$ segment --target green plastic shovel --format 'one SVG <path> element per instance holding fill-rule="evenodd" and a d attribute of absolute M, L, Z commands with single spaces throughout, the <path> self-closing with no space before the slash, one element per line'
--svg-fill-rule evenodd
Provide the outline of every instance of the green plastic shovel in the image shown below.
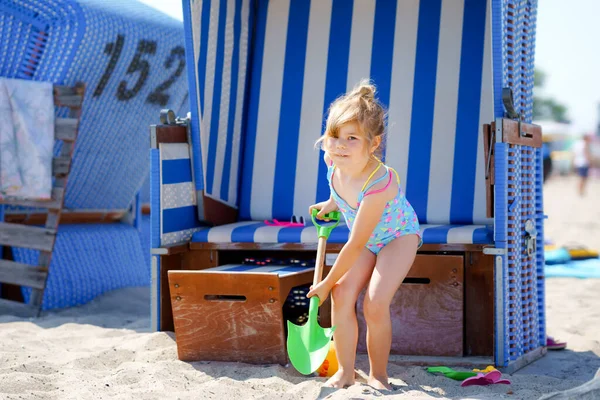
<path fill-rule="evenodd" d="M 316 296 L 310 297 L 308 321 L 304 325 L 300 326 L 294 324 L 289 321 L 287 323 L 288 328 L 287 347 L 289 357 L 292 364 L 299 372 L 305 375 L 311 374 L 319 368 L 324 361 L 328 353 L 332 337 L 335 327 L 329 328 L 322 328 L 317 321 L 319 304 L 319 300 Z M 314 224 L 317 228 L 318 238 L 318 245 L 316 262 L 313 280 L 313 286 L 315 286 L 321 281 L 322 277 L 326 246 L 326 242 L 332 230 L 339 224 L 340 218 L 340 212 L 336 211 L 326 214 L 324 218 L 335 222 L 327 225 L 322 225 L 318 224 L 315 217 L 319 210 L 312 210 L 312 219 Z"/>
<path fill-rule="evenodd" d="M 477 375 L 477 373 L 468 371 L 469 372 L 456 371 L 448 367 L 442 366 L 436 367 L 428 367 L 426 371 L 433 373 L 442 373 L 447 377 L 454 380 L 462 381 L 468 378 L 473 377 Z"/>

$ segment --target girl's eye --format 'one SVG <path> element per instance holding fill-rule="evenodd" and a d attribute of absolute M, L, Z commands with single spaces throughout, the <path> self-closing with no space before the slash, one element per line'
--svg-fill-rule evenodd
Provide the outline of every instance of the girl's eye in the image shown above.
<path fill-rule="evenodd" d="M 354 136 L 350 136 L 349 135 L 348 140 L 355 140 L 358 139 Z"/>

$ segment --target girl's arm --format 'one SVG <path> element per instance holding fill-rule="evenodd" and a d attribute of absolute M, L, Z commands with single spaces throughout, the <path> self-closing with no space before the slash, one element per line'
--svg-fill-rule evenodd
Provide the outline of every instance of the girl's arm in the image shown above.
<path fill-rule="evenodd" d="M 389 190 L 366 196 L 361 203 L 348 242 L 344 245 L 331 270 L 327 276 L 323 281 L 328 288 L 332 288 L 354 264 L 365 247 L 369 239 L 380 220 L 386 204 L 390 199 Z"/>
<path fill-rule="evenodd" d="M 323 219 L 323 215 L 337 210 L 338 207 L 331 195 L 328 200 L 309 206 L 309 215 L 311 215 L 313 209 L 317 209 L 319 211 L 316 217 L 319 219 Z M 325 219 L 325 221 L 329 221 L 329 219 Z"/>

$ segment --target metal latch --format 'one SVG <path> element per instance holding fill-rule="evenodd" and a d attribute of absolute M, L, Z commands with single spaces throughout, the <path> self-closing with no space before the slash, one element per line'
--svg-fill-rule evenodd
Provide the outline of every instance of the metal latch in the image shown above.
<path fill-rule="evenodd" d="M 526 233 L 525 238 L 526 251 L 529 256 L 531 256 L 536 253 L 537 247 L 537 230 L 533 221 L 530 219 L 526 221 L 525 228 Z"/>
<path fill-rule="evenodd" d="M 483 249 L 483 253 L 487 255 L 502 255 L 506 254 L 506 250 L 504 248 L 488 247 L 484 247 Z"/>
<path fill-rule="evenodd" d="M 521 128 L 522 115 L 516 111 L 514 101 L 513 92 L 511 88 L 506 87 L 502 89 L 502 99 L 505 110 L 510 119 L 517 120 L 518 124 L 518 128 L 519 136 L 528 138 L 532 138 L 534 136 L 530 133 L 525 131 Z"/>

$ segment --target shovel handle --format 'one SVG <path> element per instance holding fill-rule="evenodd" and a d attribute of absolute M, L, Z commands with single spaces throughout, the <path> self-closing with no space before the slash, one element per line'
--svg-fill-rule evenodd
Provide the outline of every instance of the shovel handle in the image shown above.
<path fill-rule="evenodd" d="M 311 215 L 313 223 L 317 228 L 318 240 L 318 244 L 315 271 L 313 279 L 313 286 L 317 285 L 322 279 L 326 248 L 326 244 L 331 232 L 340 222 L 340 211 L 334 211 L 327 214 L 323 217 L 333 221 L 333 224 L 321 225 L 317 222 L 316 217 L 319 210 L 313 209 Z"/>
<path fill-rule="evenodd" d="M 323 236 L 318 238 L 317 259 L 316 257 L 315 271 L 313 279 L 313 286 L 315 286 L 321 282 L 324 266 L 326 247 L 326 243 L 327 239 Z"/>

